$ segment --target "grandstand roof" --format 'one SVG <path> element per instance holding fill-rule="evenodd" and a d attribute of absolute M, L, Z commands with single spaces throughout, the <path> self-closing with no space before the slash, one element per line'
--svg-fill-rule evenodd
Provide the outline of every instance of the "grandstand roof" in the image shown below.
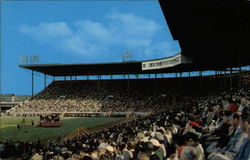
<path fill-rule="evenodd" d="M 174 40 L 178 40 L 181 48 L 181 54 L 192 59 L 192 63 L 183 63 L 173 66 L 161 69 L 147 70 L 142 70 L 142 62 L 138 61 L 107 63 L 77 64 L 41 64 L 21 65 L 20 67 L 28 69 L 50 75 L 55 76 L 84 75 L 96 75 L 125 74 L 169 73 L 174 72 L 199 71 L 204 70 L 222 70 L 227 68 L 250 65 L 250 48 L 248 44 L 250 40 L 250 1 L 246 0 L 184 0 L 159 0 L 163 13 L 165 17 L 171 33 Z"/>
<path fill-rule="evenodd" d="M 146 70 L 142 70 L 142 62 L 138 61 L 134 61 L 132 62 L 127 62 L 105 63 L 100 63 L 78 64 L 40 64 L 24 65 L 20 65 L 21 68 L 24 68 L 43 73 L 48 75 L 57 76 L 64 76 L 85 75 L 109 75 L 114 74 L 112 75 L 125 74 L 139 74 L 160 73 L 170 73 L 183 72 L 192 71 L 213 70 L 217 70 L 224 69 L 224 67 L 205 65 L 196 65 L 189 63 L 181 64 L 171 67 L 160 69 Z"/>
<path fill-rule="evenodd" d="M 209 63 L 212 65 L 221 63 L 222 65 L 229 66 L 250 65 L 250 49 L 249 45 L 250 35 L 250 0 L 159 0 L 159 2 L 166 20 L 171 33 L 174 40 L 178 40 L 181 48 L 182 54 L 187 55 L 192 57 L 194 64 L 201 65 L 205 63 Z"/>

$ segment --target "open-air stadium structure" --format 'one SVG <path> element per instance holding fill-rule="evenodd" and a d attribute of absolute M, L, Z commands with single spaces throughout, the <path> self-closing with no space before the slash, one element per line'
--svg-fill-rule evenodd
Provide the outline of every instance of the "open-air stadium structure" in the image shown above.
<path fill-rule="evenodd" d="M 20 68 L 31 70 L 32 85 L 32 99 L 12 108 L 4 115 L 12 117 L 31 117 L 53 113 L 59 114 L 66 119 L 78 117 L 123 117 L 114 121 L 110 119 L 105 123 L 91 128 L 76 126 L 80 128 L 73 131 L 57 131 L 65 133 L 50 139 L 46 148 L 37 142 L 25 144 L 27 150 L 17 149 L 17 147 L 11 151 L 0 151 L 5 153 L 5 157 L 12 157 L 12 155 L 28 158 L 35 155 L 41 156 L 45 159 L 50 159 L 54 156 L 60 156 L 65 159 L 69 158 L 82 159 L 87 157 L 93 159 L 124 159 L 128 160 L 139 159 L 144 156 L 150 159 L 164 159 L 168 158 L 185 159 L 207 159 L 210 153 L 216 152 L 210 148 L 211 142 L 216 142 L 216 151 L 220 152 L 221 147 L 231 146 L 230 141 L 239 128 L 250 135 L 250 98 L 249 94 L 250 80 L 249 68 L 250 62 L 250 48 L 248 44 L 250 35 L 250 0 L 230 0 L 226 1 L 220 0 L 158 0 L 173 38 L 179 42 L 181 51 L 174 56 L 158 59 L 143 61 L 130 61 L 107 63 L 69 64 L 42 64 L 20 65 Z M 34 72 L 44 73 L 44 90 L 35 95 L 34 91 Z M 247 148 L 241 147 L 233 151 L 229 158 L 244 159 L 250 158 Z M 47 84 L 47 76 L 53 76 L 54 80 L 51 84 Z M 239 120 L 246 123 L 247 129 L 240 128 Z M 11 141 L 1 143 L 14 148 Z M 250 138 L 245 138 L 243 145 L 250 143 Z M 190 72 L 197 72 L 199 76 L 191 76 Z M 177 74 L 172 78 L 164 75 L 168 74 Z M 209 71 L 210 75 L 203 75 L 204 71 Z M 97 79 L 89 79 L 90 76 L 97 76 Z M 148 78 L 139 78 L 143 75 L 148 75 Z M 117 75 L 125 78 L 113 78 Z M 235 154 L 244 151 L 244 155 Z M 103 76 L 109 76 L 110 78 L 102 79 Z M 85 80 L 78 78 L 85 76 Z M 57 76 L 63 79 L 57 80 Z M 16 142 L 20 146 L 24 144 Z M 229 120 L 232 116 L 234 120 Z"/>
<path fill-rule="evenodd" d="M 191 0 L 187 1 L 177 0 L 159 0 L 160 5 L 171 33 L 174 40 L 178 40 L 182 52 L 176 55 L 176 56 L 142 62 L 135 61 L 131 62 L 102 63 L 94 64 L 44 64 L 22 65 L 19 67 L 37 72 L 44 73 L 46 82 L 46 75 L 57 76 L 77 76 L 84 75 L 86 76 L 95 75 L 99 76 L 104 75 L 118 75 L 141 74 L 172 73 L 179 73 L 195 71 L 218 71 L 218 75 L 223 71 L 235 71 L 231 68 L 239 68 L 235 70 L 240 72 L 241 67 L 250 65 L 250 48 L 248 44 L 250 35 L 250 24 L 249 1 L 243 0 L 230 0 L 226 2 L 218 0 L 219 1 L 197 1 Z"/>

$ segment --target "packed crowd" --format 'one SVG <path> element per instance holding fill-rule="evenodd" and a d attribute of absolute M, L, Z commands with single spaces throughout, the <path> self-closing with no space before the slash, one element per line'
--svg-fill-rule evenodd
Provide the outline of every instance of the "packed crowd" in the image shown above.
<path fill-rule="evenodd" d="M 157 112 L 146 117 L 142 117 L 135 120 L 102 130 L 85 137 L 78 137 L 75 139 L 65 141 L 61 138 L 50 140 L 46 146 L 42 146 L 39 142 L 33 143 L 19 143 L 4 141 L 0 142 L 0 153 L 6 157 L 11 156 L 35 159 L 61 159 L 104 160 L 179 160 L 201 160 L 205 159 L 214 160 L 250 160 L 250 98 L 249 91 L 240 90 L 204 96 L 200 95 L 190 95 L 174 98 Z"/>
<path fill-rule="evenodd" d="M 140 112 L 148 112 L 163 108 L 165 105 L 172 104 L 172 100 L 178 95 L 179 91 L 176 86 L 179 86 L 176 80 L 168 79 L 136 79 L 132 80 L 102 80 L 98 81 L 94 80 L 62 81 L 55 81 L 47 87 L 47 88 L 30 100 L 23 103 L 9 110 L 9 114 L 16 115 L 25 112 L 107 112 L 111 110 L 114 112 L 127 112 L 128 110 L 132 110 Z M 196 81 L 190 83 L 195 79 L 187 79 L 181 83 L 187 83 L 186 86 L 195 86 L 193 88 L 197 87 Z M 191 93 L 194 91 L 187 91 Z M 201 88 L 198 89 L 200 92 Z M 153 104 L 154 108 L 151 107 Z"/>

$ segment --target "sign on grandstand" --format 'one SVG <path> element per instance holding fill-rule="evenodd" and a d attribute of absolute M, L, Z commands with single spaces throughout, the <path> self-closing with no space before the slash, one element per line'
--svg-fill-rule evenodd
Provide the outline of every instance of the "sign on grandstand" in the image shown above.
<path fill-rule="evenodd" d="M 156 60 L 142 62 L 142 70 L 160 69 L 165 68 L 172 67 L 178 65 L 182 63 L 192 63 L 192 60 L 191 59 L 187 57 L 182 55 L 183 54 L 178 54 L 172 57 Z"/>

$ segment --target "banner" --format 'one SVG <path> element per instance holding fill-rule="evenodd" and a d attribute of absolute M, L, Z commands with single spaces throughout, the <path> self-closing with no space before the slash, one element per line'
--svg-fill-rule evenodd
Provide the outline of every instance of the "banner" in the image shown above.
<path fill-rule="evenodd" d="M 185 58 L 182 54 L 178 54 L 172 57 L 156 60 L 142 62 L 142 70 L 148 70 L 159 69 L 171 67 L 178 65 L 182 63 L 191 63 L 192 61 L 186 57 Z"/>

